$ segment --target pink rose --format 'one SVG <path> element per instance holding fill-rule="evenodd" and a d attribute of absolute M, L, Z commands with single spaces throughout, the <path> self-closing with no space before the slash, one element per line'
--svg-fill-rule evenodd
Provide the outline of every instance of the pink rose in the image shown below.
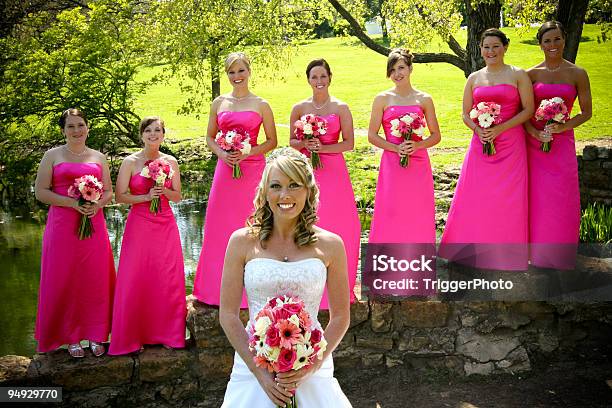
<path fill-rule="evenodd" d="M 318 329 L 314 329 L 311 333 L 311 344 L 318 344 L 321 340 L 322 336 L 322 332 Z"/>
<path fill-rule="evenodd" d="M 279 346 L 281 342 L 280 333 L 278 329 L 272 325 L 271 324 L 266 332 L 266 344 L 272 347 L 274 347 Z"/>
<path fill-rule="evenodd" d="M 297 355 L 294 349 L 281 349 L 280 354 L 278 360 L 278 372 L 286 372 L 291 370 L 296 359 Z"/>

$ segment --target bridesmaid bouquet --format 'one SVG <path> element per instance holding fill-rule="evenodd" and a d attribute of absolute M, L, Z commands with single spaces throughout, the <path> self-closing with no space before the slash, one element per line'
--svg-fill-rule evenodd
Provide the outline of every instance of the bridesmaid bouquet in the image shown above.
<path fill-rule="evenodd" d="M 484 129 L 491 127 L 492 125 L 501 123 L 501 107 L 499 104 L 492 102 L 480 102 L 470 111 L 469 115 L 472 120 L 476 119 L 479 126 Z M 493 142 L 486 142 L 483 146 L 483 153 L 490 156 L 496 153 L 495 147 Z"/>
<path fill-rule="evenodd" d="M 251 146 L 249 142 L 250 138 L 248 132 L 237 129 L 224 131 L 219 130 L 216 136 L 215 141 L 222 150 L 229 152 L 234 151 L 238 151 L 245 155 L 249 154 L 251 150 Z M 239 163 L 233 164 L 233 172 L 232 177 L 235 179 L 239 179 L 242 175 Z"/>
<path fill-rule="evenodd" d="M 94 175 L 85 175 L 75 179 L 74 183 L 68 189 L 68 195 L 73 198 L 77 199 L 80 206 L 88 202 L 93 203 L 97 203 L 103 195 L 103 185 Z M 94 231 L 91 219 L 86 215 L 82 214 L 77 232 L 80 240 L 91 237 L 91 236 Z"/>
<path fill-rule="evenodd" d="M 270 299 L 248 327 L 249 347 L 255 354 L 253 358 L 255 363 L 259 367 L 264 367 L 270 372 L 286 372 L 310 367 L 317 358 L 321 360 L 327 345 L 322 332 L 319 328 L 311 329 L 312 321 L 310 315 L 306 310 L 303 301 L 296 297 L 282 296 L 277 296 Z M 288 407 L 297 408 L 294 395 Z"/>
<path fill-rule="evenodd" d="M 317 138 L 319 138 L 327 133 L 327 121 L 322 117 L 312 114 L 306 114 L 294 123 L 295 130 L 295 134 L 298 140 Z M 313 151 L 311 154 L 311 161 L 314 169 L 323 168 L 320 158 L 319 153 Z"/>
<path fill-rule="evenodd" d="M 158 159 L 146 161 L 144 166 L 140 173 L 141 176 L 152 179 L 155 182 L 156 186 L 164 186 L 165 181 L 173 178 L 174 172 L 169 162 L 162 158 L 158 158 Z M 154 197 L 150 204 L 150 212 L 155 215 L 162 211 L 160 197 Z"/>
<path fill-rule="evenodd" d="M 546 121 L 546 126 L 547 126 L 553 123 L 565 123 L 569 118 L 569 113 L 566 105 L 563 99 L 559 97 L 555 97 L 550 99 L 543 99 L 540 104 L 535 113 L 535 118 L 539 121 Z M 551 142 L 541 142 L 540 150 L 544 152 L 549 152 L 551 149 Z"/>
<path fill-rule="evenodd" d="M 409 113 L 398 118 L 391 120 L 391 134 L 396 137 L 402 137 L 406 141 L 411 140 L 414 133 L 421 138 L 424 134 L 426 127 L 426 122 L 424 116 L 419 113 Z M 400 158 L 400 163 L 401 167 L 407 167 L 409 162 L 409 158 L 407 155 Z"/>

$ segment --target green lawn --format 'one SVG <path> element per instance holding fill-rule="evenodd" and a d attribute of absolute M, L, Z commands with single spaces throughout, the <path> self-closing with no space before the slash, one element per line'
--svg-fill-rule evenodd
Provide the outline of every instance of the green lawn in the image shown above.
<path fill-rule="evenodd" d="M 304 70 L 310 60 L 320 57 L 326 58 L 332 67 L 333 77 L 331 93 L 348 103 L 353 113 L 356 131 L 356 152 L 347 156 L 353 179 L 363 181 L 364 194 L 369 196 L 375 171 L 379 158 L 369 147 L 365 136 L 372 99 L 380 91 L 390 87 L 391 83 L 385 76 L 386 58 L 368 49 L 353 37 L 343 38 L 333 38 L 310 41 L 300 46 L 282 76 L 258 71 L 258 67 L 254 66 L 251 84 L 253 92 L 267 99 L 272 106 L 277 124 L 280 145 L 288 144 L 288 119 L 292 105 L 297 101 L 310 95 L 310 89 L 306 81 Z M 471 136 L 461 121 L 461 99 L 465 78 L 459 69 L 444 63 L 430 64 L 416 64 L 412 77 L 413 86 L 433 95 L 442 132 L 442 141 L 432 156 L 432 164 L 437 168 L 460 165 L 463 158 L 463 150 L 450 148 L 465 148 Z M 611 135 L 612 113 L 612 88 L 607 82 L 610 78 L 609 72 L 612 68 L 612 42 L 598 43 L 599 27 L 592 25 L 586 25 L 583 32 L 583 41 L 580 45 L 577 63 L 587 69 L 591 80 L 594 116 L 576 131 L 577 140 L 586 140 Z M 147 93 L 138 101 L 137 110 L 141 115 L 160 114 L 166 121 L 170 138 L 179 139 L 203 136 L 208 113 L 200 115 L 177 115 L 177 111 L 185 99 L 175 82 L 152 84 Z M 504 30 L 512 40 L 506 58 L 508 63 L 524 68 L 529 68 L 541 60 L 542 54 L 534 39 L 535 29 L 531 30 L 520 38 L 513 28 Z M 161 67 L 153 67 L 140 72 L 141 78 L 147 78 L 160 71 Z M 446 51 L 444 47 L 434 40 L 429 51 Z M 465 43 L 466 31 L 460 31 L 457 35 L 458 42 Z M 228 92 L 231 86 L 222 78 L 222 92 Z M 361 189 L 356 186 L 356 194 Z"/>

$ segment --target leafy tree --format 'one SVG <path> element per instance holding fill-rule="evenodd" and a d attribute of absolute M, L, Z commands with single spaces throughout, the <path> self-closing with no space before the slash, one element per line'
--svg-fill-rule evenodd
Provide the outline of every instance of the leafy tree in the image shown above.
<path fill-rule="evenodd" d="M 198 111 L 204 102 L 219 95 L 220 91 L 220 74 L 225 56 L 232 51 L 247 51 L 253 61 L 261 70 L 273 74 L 280 73 L 295 46 L 293 40 L 308 36 L 314 23 L 315 9 L 310 9 L 307 1 L 295 0 L 238 0 L 230 2 L 226 0 L 170 0 L 161 3 L 150 16 L 154 24 L 155 35 L 158 40 L 157 52 L 168 65 L 169 73 L 179 78 L 183 92 L 190 95 L 181 111 L 187 113 Z"/>
<path fill-rule="evenodd" d="M 0 179 L 13 181 L 16 171 L 25 178 L 32 173 L 43 150 L 62 141 L 56 123 L 61 112 L 69 106 L 79 107 L 87 113 L 91 123 L 90 142 L 93 147 L 112 154 L 123 149 L 140 143 L 136 126 L 139 120 L 133 109 L 134 97 L 143 92 L 146 84 L 135 81 L 135 74 L 144 62 L 143 50 L 148 48 L 148 31 L 143 18 L 144 13 L 143 4 L 126 0 L 97 0 L 89 2 L 88 9 L 77 7 L 54 15 L 45 11 L 31 15 L 21 23 L 19 29 L 11 36 L 0 40 L 8 61 L 2 74 L 0 86 L 0 131 L 5 136 L 0 143 Z"/>
<path fill-rule="evenodd" d="M 385 14 L 392 27 L 390 38 L 391 43 L 418 50 L 425 48 L 436 35 L 448 45 L 450 52 L 433 53 L 429 52 L 416 52 L 414 61 L 423 63 L 442 62 L 449 63 L 461 69 L 466 76 L 484 66 L 478 45 L 481 32 L 487 28 L 500 26 L 500 18 L 503 4 L 501 0 L 386 0 L 384 4 Z M 573 1 L 561 0 L 557 3 L 554 16 L 568 27 L 568 39 L 564 56 L 574 62 L 577 51 L 588 0 Z M 347 21 L 351 27 L 352 33 L 371 49 L 383 55 L 387 55 L 391 49 L 380 44 L 366 34 L 358 20 L 354 16 L 339 0 L 327 0 Z M 541 19 L 543 10 L 540 6 L 546 3 L 539 0 L 531 0 L 527 2 L 506 2 L 506 10 L 514 11 L 513 20 L 525 23 Z M 467 28 L 467 42 L 465 47 L 461 46 L 453 35 L 458 29 L 465 16 Z M 551 12 L 552 8 L 548 6 L 543 11 Z"/>

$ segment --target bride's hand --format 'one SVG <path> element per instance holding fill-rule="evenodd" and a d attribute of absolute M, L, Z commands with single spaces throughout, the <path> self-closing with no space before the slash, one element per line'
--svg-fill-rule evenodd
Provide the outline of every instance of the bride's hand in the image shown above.
<path fill-rule="evenodd" d="M 317 371 L 322 365 L 322 361 L 317 358 L 314 362 L 312 366 L 290 371 L 283 373 L 277 373 L 276 380 L 284 387 L 290 390 L 294 390 L 298 388 L 300 384 Z"/>
<path fill-rule="evenodd" d="M 274 374 L 269 372 L 264 368 L 259 367 L 255 370 L 254 374 L 262 388 L 272 402 L 277 406 L 283 407 L 291 401 L 292 393 L 279 382 L 275 381 Z"/>

